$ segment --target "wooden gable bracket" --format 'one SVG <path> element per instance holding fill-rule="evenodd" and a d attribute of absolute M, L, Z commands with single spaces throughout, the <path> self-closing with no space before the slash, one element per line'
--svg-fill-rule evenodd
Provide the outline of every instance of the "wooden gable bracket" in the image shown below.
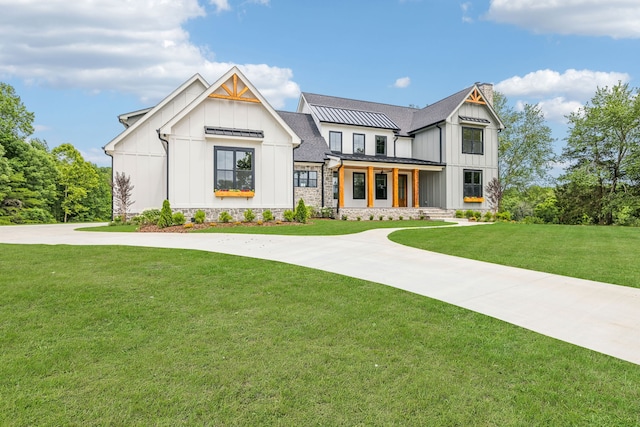
<path fill-rule="evenodd" d="M 208 96 L 211 98 L 227 99 L 231 100 L 259 103 L 262 101 L 254 97 L 242 97 L 249 89 L 246 85 L 239 93 L 238 90 L 238 77 L 235 73 L 232 78 L 233 78 L 233 90 L 229 89 L 227 85 L 223 83 L 221 86 L 227 94 L 219 94 L 213 93 Z"/>
<path fill-rule="evenodd" d="M 473 90 L 473 91 L 467 99 L 466 102 L 479 104 L 484 105 L 486 105 L 486 103 L 480 92 L 479 92 L 477 88 Z"/>

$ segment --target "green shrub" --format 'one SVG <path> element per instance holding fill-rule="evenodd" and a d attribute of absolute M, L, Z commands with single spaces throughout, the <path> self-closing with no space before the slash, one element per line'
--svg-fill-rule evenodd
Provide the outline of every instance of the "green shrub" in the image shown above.
<path fill-rule="evenodd" d="M 133 222 L 139 225 L 157 225 L 160 218 L 160 214 L 161 214 L 160 210 L 156 209 L 149 209 L 144 211 L 139 215 L 132 219 Z"/>
<path fill-rule="evenodd" d="M 171 226 L 173 223 L 172 211 L 170 207 L 170 203 L 168 200 L 164 200 L 163 204 L 157 224 L 157 226 L 161 228 L 165 228 Z"/>
<path fill-rule="evenodd" d="M 384 220 L 384 216 L 382 215 L 380 215 L 379 218 L 380 221 L 383 221 Z"/>
<path fill-rule="evenodd" d="M 348 220 L 348 216 L 343 214 L 341 218 L 343 221 L 347 221 Z"/>
<path fill-rule="evenodd" d="M 333 210 L 331 207 L 323 207 L 321 210 L 321 216 L 324 218 L 332 218 L 334 217 Z"/>
<path fill-rule="evenodd" d="M 464 214 L 464 217 L 468 219 L 474 217 L 474 212 L 471 210 L 466 210 Z"/>
<path fill-rule="evenodd" d="M 265 222 L 271 221 L 275 218 L 270 210 L 266 210 L 262 212 L 262 217 Z"/>
<path fill-rule="evenodd" d="M 358 220 L 356 221 L 361 221 L 362 218 L 359 216 L 358 215 L 356 219 Z"/>
<path fill-rule="evenodd" d="M 502 212 L 498 212 L 495 217 L 497 221 L 511 221 L 511 216 L 510 212 L 506 211 Z"/>
<path fill-rule="evenodd" d="M 369 216 L 369 220 L 372 221 L 374 220 L 374 215 L 373 214 Z"/>
<path fill-rule="evenodd" d="M 391 221 L 393 220 L 393 217 L 392 216 L 388 216 L 388 220 Z"/>
<path fill-rule="evenodd" d="M 543 219 L 535 216 L 528 216 L 524 218 L 520 221 L 526 224 L 544 224 L 545 222 Z"/>
<path fill-rule="evenodd" d="M 205 212 L 201 210 L 199 210 L 195 213 L 194 217 L 195 223 L 198 224 L 202 224 L 205 222 L 206 216 Z"/>
<path fill-rule="evenodd" d="M 403 216 L 399 216 L 398 220 L 399 219 L 401 222 L 403 220 Z"/>
<path fill-rule="evenodd" d="M 493 220 L 493 216 L 492 212 L 488 211 L 484 214 L 484 220 L 488 222 L 494 221 Z"/>
<path fill-rule="evenodd" d="M 318 213 L 317 209 L 313 206 L 306 206 L 307 212 L 307 219 L 312 218 L 318 216 Z"/>
<path fill-rule="evenodd" d="M 181 212 L 177 212 L 172 215 L 172 223 L 175 225 L 184 225 L 186 221 L 185 215 Z"/>
<path fill-rule="evenodd" d="M 456 210 L 455 213 L 455 218 L 464 218 L 464 212 L 461 210 Z"/>
<path fill-rule="evenodd" d="M 294 216 L 295 221 L 302 223 L 306 223 L 308 218 L 309 212 L 305 204 L 303 199 L 300 199 L 297 205 Z"/>
<path fill-rule="evenodd" d="M 233 219 L 232 216 L 226 211 L 224 211 L 219 214 L 219 221 L 223 223 L 228 223 Z"/>
<path fill-rule="evenodd" d="M 483 218 L 481 217 L 483 216 L 482 212 L 478 211 L 475 211 L 473 216 L 477 219 Z"/>
<path fill-rule="evenodd" d="M 283 213 L 283 217 L 286 222 L 293 222 L 295 217 L 295 215 L 294 211 L 290 210 L 285 210 Z"/>
<path fill-rule="evenodd" d="M 252 210 L 253 209 L 248 209 L 244 211 L 244 217 L 246 222 L 251 222 L 255 219 L 255 215 Z"/>

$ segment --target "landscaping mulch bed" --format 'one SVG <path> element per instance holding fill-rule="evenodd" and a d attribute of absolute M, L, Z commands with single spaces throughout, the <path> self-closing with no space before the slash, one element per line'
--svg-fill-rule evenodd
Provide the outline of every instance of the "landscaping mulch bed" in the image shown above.
<path fill-rule="evenodd" d="M 285 226 L 290 226 L 305 225 L 297 222 L 290 222 L 271 221 L 267 222 L 264 222 L 260 224 L 256 222 L 226 223 L 215 223 L 195 224 L 191 227 L 185 227 L 184 225 L 165 227 L 167 228 L 161 228 L 155 225 L 149 225 L 141 226 L 138 230 L 138 232 L 149 232 L 172 233 L 187 233 L 193 230 L 205 229 L 213 227 L 218 228 L 250 227 L 262 227 Z"/>

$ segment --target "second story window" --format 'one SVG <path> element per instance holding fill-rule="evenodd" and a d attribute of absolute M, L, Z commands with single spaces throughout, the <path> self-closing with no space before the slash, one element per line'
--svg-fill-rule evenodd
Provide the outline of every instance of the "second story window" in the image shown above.
<path fill-rule="evenodd" d="M 464 127 L 462 129 L 462 153 L 467 154 L 483 154 L 483 129 L 478 128 Z"/>
<path fill-rule="evenodd" d="M 354 133 L 353 136 L 353 154 L 365 154 L 365 135 L 363 134 L 358 134 Z"/>
<path fill-rule="evenodd" d="M 386 156 L 387 152 L 387 137 L 385 136 L 376 136 L 375 138 L 376 156 Z"/>
<path fill-rule="evenodd" d="M 330 131 L 329 134 L 329 140 L 330 150 L 334 152 L 342 152 L 342 133 L 340 132 Z"/>

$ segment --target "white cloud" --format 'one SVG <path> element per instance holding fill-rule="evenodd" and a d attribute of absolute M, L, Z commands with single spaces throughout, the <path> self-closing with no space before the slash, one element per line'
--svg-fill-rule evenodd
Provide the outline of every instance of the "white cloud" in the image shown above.
<path fill-rule="evenodd" d="M 216 12 L 219 13 L 221 12 L 230 10 L 231 8 L 228 2 L 228 0 L 210 0 L 210 4 L 216 6 Z"/>
<path fill-rule="evenodd" d="M 409 86 L 411 82 L 410 78 L 408 77 L 401 77 L 403 78 L 398 78 L 395 82 L 393 86 L 397 88 L 405 88 Z"/>
<path fill-rule="evenodd" d="M 472 23 L 473 19 L 468 15 L 469 10 L 473 7 L 471 2 L 465 2 L 460 5 L 463 14 L 462 19 L 463 22 L 468 23 Z"/>
<path fill-rule="evenodd" d="M 572 34 L 594 36 L 608 36 L 614 38 L 640 38 L 640 8 L 637 0 L 491 0 L 490 8 L 486 16 L 489 20 L 516 25 L 538 33 Z"/>
<path fill-rule="evenodd" d="M 188 32 L 183 29 L 184 23 L 207 13 L 197 0 L 168 1 L 164 0 L 86 0 L 70 3 L 66 0 L 0 0 L 0 77 L 18 77 L 29 83 L 62 88 L 79 88 L 92 93 L 114 91 L 133 94 L 146 103 L 158 101 L 197 71 L 212 82 L 234 64 L 216 62 L 210 52 L 191 43 Z M 296 98 L 299 93 L 298 85 L 292 81 L 292 70 L 261 64 L 239 64 L 242 69 L 275 108 L 282 108 L 287 98 Z M 228 0 L 210 0 L 218 12 L 230 9 Z"/>
<path fill-rule="evenodd" d="M 547 69 L 532 72 L 522 77 L 515 76 L 498 83 L 493 88 L 502 93 L 512 100 L 515 98 L 517 107 L 525 102 L 538 104 L 548 120 L 563 122 L 564 116 L 579 109 L 582 105 L 593 97 L 598 87 L 613 86 L 619 82 L 628 83 L 631 77 L 625 73 L 570 69 L 562 73 Z"/>

